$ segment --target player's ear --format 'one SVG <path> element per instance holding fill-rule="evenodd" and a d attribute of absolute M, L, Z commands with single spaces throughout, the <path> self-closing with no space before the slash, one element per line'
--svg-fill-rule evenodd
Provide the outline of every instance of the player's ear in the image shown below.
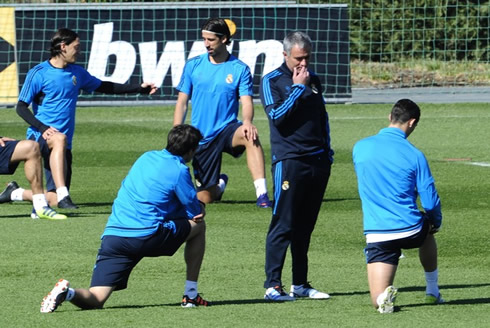
<path fill-rule="evenodd" d="M 415 128 L 417 124 L 416 119 L 414 118 L 410 119 L 408 122 L 408 126 L 411 128 Z"/>

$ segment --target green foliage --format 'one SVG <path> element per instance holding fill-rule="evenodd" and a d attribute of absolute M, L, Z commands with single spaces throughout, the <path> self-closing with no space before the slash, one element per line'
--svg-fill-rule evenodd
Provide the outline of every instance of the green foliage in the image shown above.
<path fill-rule="evenodd" d="M 214 302 L 214 307 L 183 310 L 179 305 L 184 286 L 185 272 L 182 248 L 174 257 L 144 259 L 133 271 L 127 290 L 114 292 L 103 310 L 81 311 L 71 304 L 64 304 L 53 314 L 39 314 L 39 306 L 42 298 L 60 277 L 69 279 L 73 287 L 88 287 L 101 235 L 119 186 L 134 160 L 146 150 L 164 148 L 166 134 L 172 124 L 173 107 L 125 108 L 78 108 L 77 129 L 74 141 L 74 170 L 72 196 L 81 209 L 68 214 L 70 218 L 62 223 L 30 219 L 31 204 L 24 202 L 0 205 L 1 239 L 0 265 L 1 327 L 9 327 L 247 327 L 461 327 L 487 327 L 490 319 L 488 233 L 490 226 L 488 215 L 490 182 L 488 178 L 490 167 L 470 165 L 471 162 L 490 163 L 488 147 L 490 115 L 487 104 L 421 104 L 423 118 L 409 140 L 426 153 L 442 200 L 444 219 L 442 230 L 438 235 L 441 292 L 448 303 L 439 307 L 423 305 L 424 279 L 416 250 L 407 250 L 400 264 L 395 283 L 400 289 L 397 312 L 392 315 L 379 315 L 370 305 L 363 252 L 362 217 L 351 156 L 354 143 L 386 126 L 390 105 L 329 105 L 332 143 L 336 153 L 332 174 L 310 248 L 310 278 L 313 285 L 330 293 L 332 298 L 326 301 L 301 300 L 287 304 L 271 304 L 263 301 L 264 259 L 264 241 L 271 215 L 270 210 L 256 208 L 253 185 L 247 169 L 245 156 L 237 160 L 225 155 L 222 169 L 231 177 L 223 201 L 207 207 L 207 245 L 199 286 L 204 297 Z M 0 134 L 23 139 L 26 125 L 12 109 L 1 109 L 0 114 Z M 259 106 L 255 120 L 265 149 L 267 172 L 270 172 L 270 150 L 267 119 Z M 0 176 L 0 186 L 13 179 L 26 186 L 22 165 L 13 176 Z M 283 275 L 285 287 L 289 288 L 291 262 L 288 254 Z M 471 161 L 446 161 L 450 158 L 471 158 Z M 267 182 L 272 186 L 269 173 Z"/>
<path fill-rule="evenodd" d="M 490 58 L 489 29 L 489 1 L 429 0 L 402 1 L 372 0 L 370 1 L 332 1 L 336 3 L 349 3 L 350 14 L 351 58 L 359 60 L 381 62 L 393 62 L 414 59 L 425 59 L 449 61 L 454 60 L 470 60 L 484 62 L 488 62 Z"/>

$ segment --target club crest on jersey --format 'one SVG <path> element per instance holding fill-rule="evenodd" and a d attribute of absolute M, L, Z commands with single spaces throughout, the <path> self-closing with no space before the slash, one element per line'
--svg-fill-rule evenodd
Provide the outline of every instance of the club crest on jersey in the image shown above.
<path fill-rule="evenodd" d="M 73 75 L 72 78 L 72 82 L 75 87 L 77 84 L 77 80 L 75 75 Z"/>
<path fill-rule="evenodd" d="M 232 74 L 228 74 L 226 78 L 226 83 L 230 84 L 233 83 L 233 78 Z"/>
<path fill-rule="evenodd" d="M 283 181 L 282 187 L 282 191 L 283 190 L 285 191 L 289 189 L 289 181 Z"/>

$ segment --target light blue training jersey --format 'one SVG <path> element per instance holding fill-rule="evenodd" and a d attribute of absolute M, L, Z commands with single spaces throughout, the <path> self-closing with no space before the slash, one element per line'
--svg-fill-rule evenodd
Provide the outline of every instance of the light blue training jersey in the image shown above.
<path fill-rule="evenodd" d="M 148 151 L 136 160 L 125 179 L 123 180 L 117 196 L 113 203 L 112 210 L 102 237 L 108 235 L 127 237 L 144 237 L 152 234 L 167 220 L 179 218 L 191 219 L 202 212 L 191 177 L 189 170 L 182 157 L 173 155 L 165 149 L 158 151 Z"/>
<path fill-rule="evenodd" d="M 418 209 L 416 201 L 418 194 L 422 206 L 428 214 L 430 219 L 436 226 L 440 226 L 442 218 L 440 206 L 440 201 L 428 163 L 423 153 L 408 141 L 404 132 L 397 128 L 390 127 L 383 129 L 376 135 L 363 139 L 356 143 L 353 149 L 353 160 L 358 181 L 358 189 L 362 204 L 364 223 L 364 234 L 389 234 L 404 233 L 421 229 L 423 221 L 422 214 Z"/>
<path fill-rule="evenodd" d="M 81 89 L 87 92 L 92 92 L 100 86 L 101 80 L 91 75 L 85 69 L 78 65 L 70 64 L 63 68 L 57 68 L 52 66 L 48 61 L 44 61 L 31 69 L 28 73 L 20 94 L 19 100 L 32 105 L 33 112 L 36 118 L 45 125 L 54 127 L 67 136 L 67 148 L 72 149 L 72 140 L 75 128 L 75 120 L 76 104 Z M 37 140 L 42 133 L 32 126 L 27 129 L 27 139 L 34 133 Z"/>
<path fill-rule="evenodd" d="M 237 121 L 239 106 L 239 96 L 253 96 L 252 83 L 252 78 L 249 67 L 231 54 L 226 62 L 218 64 L 210 63 L 208 54 L 203 54 L 189 60 L 186 64 L 179 84 L 177 90 L 186 94 L 190 97 L 192 106 L 191 124 L 202 132 L 203 138 L 200 143 L 205 145 L 215 137 L 229 124 Z"/>

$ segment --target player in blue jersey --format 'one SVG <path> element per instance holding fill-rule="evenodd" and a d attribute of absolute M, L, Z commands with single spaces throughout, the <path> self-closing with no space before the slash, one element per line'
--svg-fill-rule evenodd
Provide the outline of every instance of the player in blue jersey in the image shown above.
<path fill-rule="evenodd" d="M 24 162 L 24 169 L 25 175 L 30 184 L 32 191 L 29 198 L 33 203 L 34 210 L 37 216 L 42 219 L 59 220 L 66 219 L 66 216 L 58 213 L 48 206 L 43 189 L 43 181 L 41 155 L 38 143 L 28 140 L 21 140 L 21 141 L 6 137 L 0 137 L 0 174 L 14 174 L 20 162 Z M 0 203 L 10 202 L 14 200 L 21 199 L 26 191 L 18 186 L 17 182 L 13 181 L 7 185 L 5 190 L 0 194 Z"/>
<path fill-rule="evenodd" d="M 48 197 L 49 204 L 62 208 L 74 209 L 78 207 L 72 202 L 69 192 L 72 172 L 72 141 L 75 129 L 75 117 L 77 100 L 80 91 L 108 93 L 108 94 L 137 93 L 152 94 L 156 92 L 156 87 L 150 83 L 144 83 L 140 85 L 119 84 L 110 82 L 104 82 L 93 76 L 80 66 L 74 64 L 80 51 L 80 39 L 76 33 L 63 27 L 55 33 L 51 40 L 50 59 L 37 65 L 29 71 L 22 88 L 17 106 L 17 112 L 30 126 L 27 130 L 27 139 L 38 141 L 40 144 L 45 163 Z M 31 103 L 33 112 L 27 108 Z"/>
<path fill-rule="evenodd" d="M 75 305 L 84 309 L 102 308 L 113 291 L 125 289 L 132 270 L 143 257 L 172 256 L 184 242 L 186 243 L 184 255 L 187 268 L 186 275 L 185 293 L 181 305 L 183 307 L 208 306 L 209 304 L 198 294 L 197 283 L 205 247 L 205 205 L 199 201 L 186 162 L 190 161 L 195 152 L 202 137 L 200 131 L 189 125 L 177 125 L 169 133 L 166 149 L 146 152 L 136 161 L 122 183 L 104 231 L 89 289 L 71 289 L 67 280 L 60 279 L 52 290 L 43 300 L 41 307 L 41 313 L 53 312 L 63 301 L 70 301 Z"/>
<path fill-rule="evenodd" d="M 364 139 L 356 143 L 353 149 L 353 160 L 358 181 L 358 189 L 362 204 L 364 231 L 367 244 L 365 251 L 367 262 L 367 270 L 372 304 L 382 313 L 390 313 L 394 311 L 393 303 L 398 292 L 393 283 L 402 248 L 419 248 L 420 261 L 425 271 L 426 284 L 426 303 L 438 304 L 443 302 L 438 285 L 437 247 L 434 235 L 441 227 L 442 218 L 440 201 L 428 163 L 423 153 L 410 143 L 407 139 L 415 129 L 420 119 L 420 107 L 409 99 L 401 99 L 393 106 L 389 119 L 390 123 L 388 127 L 380 130 L 378 134 Z M 418 209 L 417 198 L 418 196 L 425 213 Z"/>
<path fill-rule="evenodd" d="M 292 301 L 299 297 L 306 297 L 327 300 L 330 296 L 313 288 L 308 281 L 308 252 L 311 236 L 316 223 L 330 175 L 330 169 L 333 162 L 333 152 L 330 146 L 329 122 L 322 93 L 322 86 L 318 77 L 308 69 L 312 48 L 312 42 L 308 35 L 301 32 L 292 32 L 285 37 L 283 44 L 285 61 L 280 67 L 263 77 L 260 88 L 260 97 L 269 121 L 274 189 L 274 206 L 270 225 L 266 241 L 266 260 L 265 267 L 266 279 L 264 285 L 266 289 L 265 299 L 273 301 Z M 281 276 L 286 254 L 290 246 L 292 261 L 292 283 L 289 295 L 283 290 Z"/>
<path fill-rule="evenodd" d="M 210 203 L 221 198 L 228 179 L 227 175 L 221 174 L 222 153 L 225 152 L 237 158 L 246 150 L 248 166 L 254 181 L 257 199 L 257 206 L 265 208 L 270 207 L 271 203 L 268 197 L 265 174 L 264 156 L 256 127 L 252 124 L 254 112 L 252 98 L 252 79 L 249 67 L 229 53 L 226 47 L 231 43 L 231 37 L 234 33 L 235 27 L 233 22 L 219 18 L 211 18 L 202 27 L 202 36 L 208 53 L 192 58 L 186 63 L 181 80 L 177 88 L 179 93 L 174 115 L 174 125 L 181 124 L 185 121 L 189 98 L 192 104 L 191 124 L 196 127 L 202 132 L 204 137 L 193 160 L 194 173 L 199 199 L 206 203 Z M 237 119 L 240 101 L 242 105 L 242 123 Z"/>

